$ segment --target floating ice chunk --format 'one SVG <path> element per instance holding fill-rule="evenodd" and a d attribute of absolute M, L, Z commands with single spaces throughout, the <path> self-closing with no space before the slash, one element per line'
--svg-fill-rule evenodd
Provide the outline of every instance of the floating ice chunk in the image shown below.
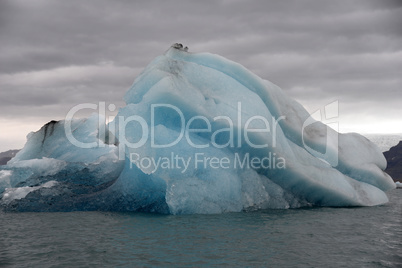
<path fill-rule="evenodd" d="M 103 116 L 94 115 L 87 119 L 48 123 L 37 132 L 30 134 L 26 145 L 7 166 L 0 168 L 5 188 L 1 204 L 23 211 L 88 210 L 145 211 L 173 214 L 212 213 L 272 208 L 295 208 L 303 206 L 369 206 L 382 204 L 388 201 L 385 191 L 395 188 L 395 184 L 384 171 L 386 164 L 384 156 L 374 144 L 359 134 L 340 134 L 329 127 L 312 119 L 303 106 L 291 99 L 276 85 L 260 78 L 239 64 L 209 53 L 190 53 L 180 44 L 175 44 L 164 54 L 152 61 L 136 79 L 124 98 L 127 105 L 119 111 L 114 121 L 105 126 Z M 332 104 L 324 114 L 333 118 L 338 115 Z M 57 185 L 48 192 L 43 186 L 50 181 L 58 181 Z M 47 207 L 43 200 L 49 200 L 53 206 Z"/>

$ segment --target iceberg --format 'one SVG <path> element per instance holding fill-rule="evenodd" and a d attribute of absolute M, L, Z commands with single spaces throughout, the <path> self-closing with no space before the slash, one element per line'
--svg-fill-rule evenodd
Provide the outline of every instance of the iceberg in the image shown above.
<path fill-rule="evenodd" d="M 358 134 L 341 134 L 321 122 L 314 120 L 301 104 L 290 98 L 276 85 L 260 78 L 239 64 L 211 53 L 191 53 L 180 44 L 175 44 L 162 55 L 153 60 L 136 79 L 124 97 L 127 106 L 120 109 L 115 119 L 106 125 L 105 115 L 95 114 L 86 119 L 68 119 L 60 121 L 51 121 L 39 130 L 28 135 L 26 145 L 7 165 L 0 167 L 0 204 L 6 211 L 66 211 L 81 210 L 142 211 L 172 214 L 217 213 L 276 208 L 280 209 L 310 206 L 373 206 L 389 202 L 385 192 L 395 188 L 392 178 L 384 172 L 386 161 L 380 150 L 366 138 Z"/>

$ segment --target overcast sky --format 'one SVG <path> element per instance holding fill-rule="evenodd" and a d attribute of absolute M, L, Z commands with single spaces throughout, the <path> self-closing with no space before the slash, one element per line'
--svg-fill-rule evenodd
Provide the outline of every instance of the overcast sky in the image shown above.
<path fill-rule="evenodd" d="M 379 133 L 402 133 L 402 1 L 395 0 L 361 1 L 346 0 L 326 1 L 248 1 L 112 1 L 0 0 L 0 151 L 23 147 L 28 132 L 37 130 L 48 121 L 63 119 L 71 107 L 81 103 L 105 101 L 121 107 L 125 104 L 121 99 L 136 77 L 151 60 L 166 51 L 172 43 L 179 42 L 188 46 L 191 52 L 209 52 L 219 54 L 243 65 L 261 77 L 275 83 L 312 112 L 335 100 L 339 101 L 339 125 L 342 132 Z"/>

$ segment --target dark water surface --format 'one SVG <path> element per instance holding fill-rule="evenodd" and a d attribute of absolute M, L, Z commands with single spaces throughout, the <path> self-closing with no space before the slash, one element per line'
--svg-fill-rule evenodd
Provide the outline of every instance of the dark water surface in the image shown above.
<path fill-rule="evenodd" d="M 57 213 L 0 213 L 0 267 L 110 267 L 192 266 L 265 267 L 402 267 L 402 190 L 395 190 L 389 193 L 390 202 L 384 206 L 360 208 L 325 208 L 282 210 L 275 210 L 214 215 L 191 215 L 179 216 L 136 213 L 81 212 Z"/>

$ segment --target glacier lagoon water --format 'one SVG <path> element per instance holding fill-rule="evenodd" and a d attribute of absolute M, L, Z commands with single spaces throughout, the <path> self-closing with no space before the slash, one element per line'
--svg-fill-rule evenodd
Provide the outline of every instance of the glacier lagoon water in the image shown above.
<path fill-rule="evenodd" d="M 381 206 L 353 208 L 322 208 L 274 210 L 206 215 L 167 215 L 143 213 L 91 212 L 47 213 L 9 213 L 0 212 L 0 267 L 152 267 L 194 266 L 201 267 L 217 266 L 238 267 L 396 267 L 402 266 L 402 190 L 393 190 L 388 193 L 390 202 Z"/>

